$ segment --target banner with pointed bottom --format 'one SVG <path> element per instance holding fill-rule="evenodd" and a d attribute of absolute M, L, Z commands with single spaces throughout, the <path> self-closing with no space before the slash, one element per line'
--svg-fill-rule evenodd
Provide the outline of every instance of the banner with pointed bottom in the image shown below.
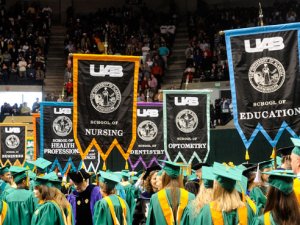
<path fill-rule="evenodd" d="M 113 150 L 118 150 L 126 161 L 125 169 L 128 166 L 127 161 L 136 140 L 136 119 L 137 99 L 138 77 L 139 65 L 140 57 L 131 56 L 103 55 L 73 54 L 73 61 L 74 103 L 74 113 L 73 117 L 74 129 L 74 138 L 82 158 L 86 157 L 91 148 L 96 148 L 100 155 L 103 161 L 103 169 L 106 170 L 106 159 Z"/>
<path fill-rule="evenodd" d="M 158 160 L 165 159 L 165 154 L 163 142 L 163 108 L 161 102 L 138 102 L 137 115 L 137 139 L 130 156 L 129 160 L 128 160 L 132 170 L 138 170 L 147 168 L 153 165 L 158 164 Z"/>
<path fill-rule="evenodd" d="M 33 123 L 33 136 L 34 146 L 33 159 L 31 160 L 37 160 L 35 159 L 39 158 L 40 150 L 40 114 L 38 113 L 34 113 L 33 115 L 32 113 Z"/>
<path fill-rule="evenodd" d="M 164 140 L 164 146 L 168 159 L 175 162 L 192 163 L 206 162 L 210 149 L 210 96 L 211 90 L 163 90 L 163 102 Z"/>
<path fill-rule="evenodd" d="M 81 157 L 75 143 L 73 136 L 73 125 L 72 121 L 73 115 L 73 102 L 40 102 L 40 130 L 41 128 L 40 137 L 40 157 L 44 158 L 52 162 L 53 162 L 51 169 L 52 171 L 56 166 L 63 175 L 67 171 L 69 164 L 74 172 L 79 169 L 81 162 Z"/>
<path fill-rule="evenodd" d="M 1 164 L 2 166 L 9 165 L 17 165 L 21 166 L 25 163 L 26 157 L 27 133 L 27 129 L 26 124 L 16 123 L 5 123 L 7 124 L 2 123 L 1 125 L 0 123 L 0 138 L 1 142 L 0 147 L 0 158 Z"/>
<path fill-rule="evenodd" d="M 87 172 L 92 172 L 97 173 L 99 170 L 100 163 L 101 161 L 99 152 L 94 148 L 92 148 L 89 152 L 88 154 L 83 161 L 83 163 L 84 167 Z"/>
<path fill-rule="evenodd" d="M 242 139 L 246 149 L 248 149 L 259 131 L 261 132 L 272 146 L 274 149 L 285 128 L 294 136 L 300 135 L 300 87 L 299 60 L 300 54 L 299 39 L 300 23 L 285 24 L 233 30 L 225 31 L 226 42 L 232 99 L 234 123 Z M 247 151 L 245 156 L 249 156 Z"/>

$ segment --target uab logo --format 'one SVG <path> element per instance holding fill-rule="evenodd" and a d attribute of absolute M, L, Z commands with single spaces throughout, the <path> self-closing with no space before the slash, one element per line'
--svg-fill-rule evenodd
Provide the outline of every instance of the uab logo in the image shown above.
<path fill-rule="evenodd" d="M 179 106 L 183 106 L 187 105 L 192 106 L 197 106 L 199 105 L 198 98 L 196 97 L 175 97 L 174 102 L 175 100 L 175 105 Z"/>
<path fill-rule="evenodd" d="M 245 47 L 245 51 L 249 53 L 262 52 L 265 50 L 272 51 L 280 50 L 284 49 L 285 46 L 283 42 L 283 38 L 281 37 L 270 37 L 272 38 L 255 39 L 255 47 L 252 48 L 250 45 L 250 40 L 246 40 L 244 41 Z"/>
<path fill-rule="evenodd" d="M 138 109 L 137 112 L 137 116 L 140 117 L 158 117 L 159 115 L 159 113 L 157 109 Z"/>
<path fill-rule="evenodd" d="M 72 113 L 71 108 L 54 108 L 54 114 L 66 114 L 70 115 Z"/>
<path fill-rule="evenodd" d="M 5 127 L 5 133 L 20 133 L 21 131 L 22 130 L 18 127 Z"/>
<path fill-rule="evenodd" d="M 99 65 L 99 68 L 96 72 L 95 70 L 95 66 L 96 65 L 92 64 L 90 66 L 90 74 L 91 76 L 102 77 L 106 76 L 115 77 L 122 77 L 123 75 L 123 67 L 119 65 Z"/>

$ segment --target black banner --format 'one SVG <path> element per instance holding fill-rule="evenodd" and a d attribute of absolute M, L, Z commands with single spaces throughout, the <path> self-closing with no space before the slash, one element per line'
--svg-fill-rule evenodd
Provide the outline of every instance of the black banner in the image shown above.
<path fill-rule="evenodd" d="M 147 168 L 153 165 L 153 164 L 157 164 L 159 159 L 165 159 L 165 153 L 163 143 L 163 112 L 162 103 L 138 103 L 137 116 L 137 139 L 133 149 L 131 152 L 130 158 L 129 160 L 132 170 L 139 170 L 143 168 Z"/>
<path fill-rule="evenodd" d="M 88 172 L 92 172 L 97 173 L 99 169 L 100 163 L 100 155 L 98 151 L 94 148 L 92 148 L 89 152 L 88 154 L 83 161 L 85 169 Z"/>
<path fill-rule="evenodd" d="M 90 149 L 94 146 L 100 154 L 104 162 L 104 169 L 106 159 L 114 149 L 119 151 L 126 161 L 136 140 L 136 121 L 137 79 L 139 63 L 139 57 L 112 56 L 94 55 L 79 55 L 75 54 L 73 57 L 74 79 L 74 115 L 73 119 L 74 125 L 74 137 L 78 148 L 83 158 L 87 155 Z"/>
<path fill-rule="evenodd" d="M 41 102 L 41 128 L 43 131 L 43 136 L 42 134 L 43 141 L 41 144 L 41 156 L 49 161 L 53 162 L 53 167 L 58 167 L 63 174 L 67 171 L 69 164 L 73 164 L 75 168 L 71 168 L 77 170 L 79 165 L 81 161 L 81 157 L 75 143 L 73 136 L 73 126 L 72 122 L 73 112 L 73 103 L 61 103 Z"/>
<path fill-rule="evenodd" d="M 201 162 L 206 161 L 209 151 L 209 99 L 208 94 L 200 91 L 164 91 L 164 125 L 165 149 L 167 150 L 166 154 L 171 161 L 183 161 L 184 163 Z"/>
<path fill-rule="evenodd" d="M 272 145 L 275 146 L 284 129 L 288 126 L 298 135 L 300 131 L 300 85 L 299 62 L 299 31 L 294 29 L 288 29 L 290 25 L 272 26 L 242 31 L 242 29 L 235 31 L 236 34 L 232 37 L 230 31 L 226 36 L 226 41 L 228 46 L 229 64 L 230 64 L 231 88 L 232 92 L 235 124 L 240 132 L 247 149 L 255 137 L 256 131 L 260 130 Z"/>
<path fill-rule="evenodd" d="M 23 165 L 25 161 L 26 157 L 26 143 L 27 145 L 26 136 L 26 125 L 22 124 L 0 124 L 1 149 L 0 150 L 1 151 L 0 155 L 1 165 L 3 166 L 7 164 L 14 165 Z"/>

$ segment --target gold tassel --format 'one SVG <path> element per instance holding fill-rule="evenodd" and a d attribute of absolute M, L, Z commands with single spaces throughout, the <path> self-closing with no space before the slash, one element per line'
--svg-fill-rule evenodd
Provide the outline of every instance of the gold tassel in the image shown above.
<path fill-rule="evenodd" d="M 102 170 L 105 171 L 106 171 L 107 167 L 106 169 L 106 162 L 104 160 Z"/>
<path fill-rule="evenodd" d="M 250 160 L 250 156 L 249 155 L 248 149 L 246 149 L 245 160 L 248 161 Z"/>
<path fill-rule="evenodd" d="M 270 157 L 271 159 L 275 159 L 275 147 L 273 147 L 272 153 Z"/>
<path fill-rule="evenodd" d="M 128 168 L 128 161 L 126 159 L 125 170 L 128 170 L 129 166 Z"/>

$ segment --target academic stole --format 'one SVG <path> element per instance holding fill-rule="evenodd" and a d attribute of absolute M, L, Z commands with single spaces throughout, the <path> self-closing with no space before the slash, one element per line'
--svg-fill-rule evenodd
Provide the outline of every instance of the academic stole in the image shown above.
<path fill-rule="evenodd" d="M 6 217 L 7 212 L 8 210 L 8 206 L 6 202 L 2 201 L 3 206 L 2 211 L 0 217 L 0 225 L 2 225 Z"/>
<path fill-rule="evenodd" d="M 222 211 L 215 210 L 216 202 L 212 202 L 208 205 L 210 205 L 210 210 L 212 218 L 213 224 L 216 225 L 224 225 L 223 214 L 222 216 Z M 239 221 L 239 225 L 246 225 L 248 224 L 247 217 L 247 207 L 245 206 L 241 207 L 240 206 L 237 210 Z"/>
<path fill-rule="evenodd" d="M 168 225 L 173 225 L 174 223 L 174 216 L 172 210 L 172 209 L 169 205 L 169 204 L 166 191 L 165 189 L 162 190 L 158 192 L 158 197 L 159 203 L 163 213 L 164 217 L 165 218 Z M 181 188 L 180 189 L 180 196 L 179 207 L 178 207 L 176 219 L 178 224 L 180 223 L 183 211 L 186 207 L 188 203 L 188 192 L 185 190 Z"/>
<path fill-rule="evenodd" d="M 120 225 L 120 223 L 117 218 L 114 208 L 113 204 L 110 198 L 109 197 L 109 196 L 105 197 L 104 199 L 107 203 L 109 207 L 110 211 L 111 214 L 113 219 L 114 225 Z M 123 214 L 124 225 L 127 225 L 126 216 L 126 205 L 124 201 L 124 200 L 117 196 L 120 202 L 122 208 Z"/>
<path fill-rule="evenodd" d="M 268 211 L 268 212 L 264 214 L 264 224 L 267 225 L 271 225 L 270 215 L 270 211 Z"/>

